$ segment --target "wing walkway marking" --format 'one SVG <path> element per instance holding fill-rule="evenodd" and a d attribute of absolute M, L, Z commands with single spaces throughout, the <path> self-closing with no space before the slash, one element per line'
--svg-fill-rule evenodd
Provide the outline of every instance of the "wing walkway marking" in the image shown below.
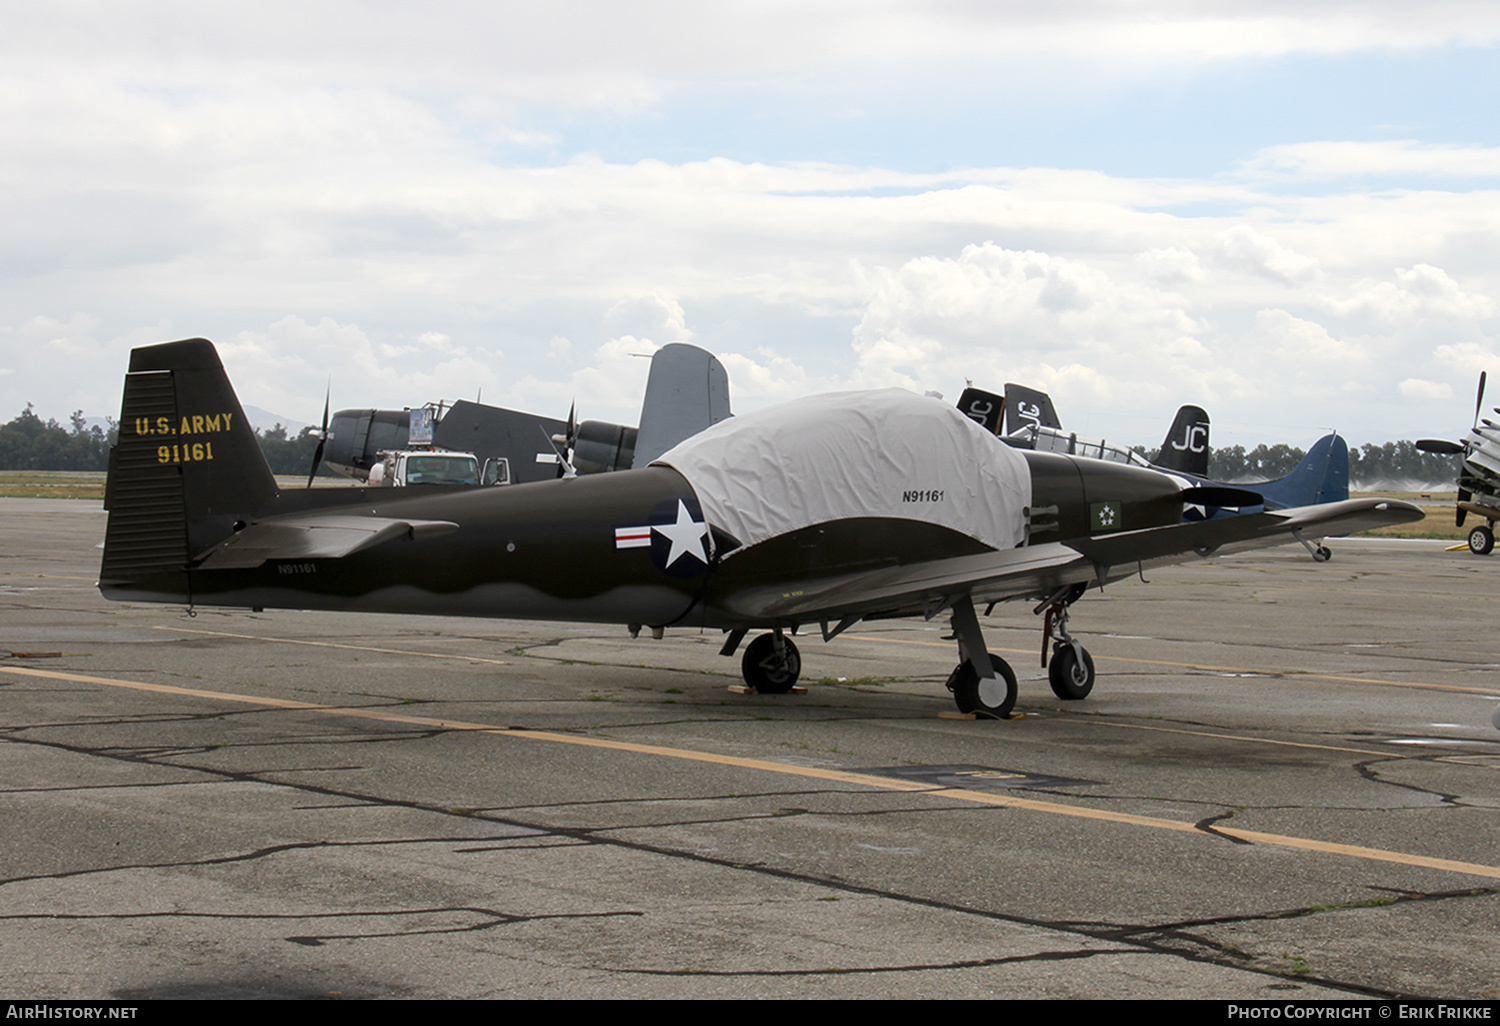
<path fill-rule="evenodd" d="M 1317 680 L 1368 684 L 1475 694 L 1490 698 L 1495 696 L 1496 688 L 1479 688 L 1460 685 L 1393 680 L 1292 671 L 1270 670 L 1112 656 L 1093 654 L 1095 662 L 1106 661 L 1240 674 L 1250 674 L 1260 677 L 1290 681 Z M 951 644 L 907 639 L 845 634 L 848 639 L 885 643 L 947 648 L 952 648 Z M 1021 650 L 990 646 L 988 651 L 1038 656 L 1037 648 Z"/>
<path fill-rule="evenodd" d="M 523 739 L 642 754 L 850 784 L 888 792 L 918 793 L 946 799 L 1189 834 L 1206 835 L 1193 823 L 1018 797 L 931 785 L 871 775 L 652 745 L 403 714 L 377 709 L 330 705 L 268 697 L 237 694 L 20 667 L 0 666 L 0 673 L 203 699 L 442 729 L 493 734 Z M 1500 880 L 1500 867 L 1242 829 L 1216 824 L 1212 832 L 1253 843 L 1464 874 Z"/>

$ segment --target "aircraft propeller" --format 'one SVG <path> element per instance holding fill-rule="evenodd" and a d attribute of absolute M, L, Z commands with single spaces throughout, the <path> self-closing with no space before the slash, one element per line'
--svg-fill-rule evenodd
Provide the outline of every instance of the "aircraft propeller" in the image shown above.
<path fill-rule="evenodd" d="M 1462 443 L 1439 439 L 1420 439 L 1415 442 L 1415 447 L 1420 451 L 1441 455 L 1464 455 L 1468 448 Z M 1486 371 L 1481 371 L 1476 398 L 1475 411 L 1471 429 L 1477 428 L 1481 415 L 1487 375 Z M 1462 526 L 1462 520 L 1458 526 Z"/>
<path fill-rule="evenodd" d="M 320 439 L 314 453 L 308 479 L 307 487 L 311 488 L 315 477 L 321 463 L 329 433 L 329 415 L 331 395 L 331 379 L 325 393 L 325 404 L 320 431 Z"/>
<path fill-rule="evenodd" d="M 559 459 L 559 477 L 573 477 L 572 462 L 576 446 L 578 431 L 578 423 L 576 417 L 576 398 L 570 405 L 565 434 L 550 436 L 550 440 L 558 451 Z"/>

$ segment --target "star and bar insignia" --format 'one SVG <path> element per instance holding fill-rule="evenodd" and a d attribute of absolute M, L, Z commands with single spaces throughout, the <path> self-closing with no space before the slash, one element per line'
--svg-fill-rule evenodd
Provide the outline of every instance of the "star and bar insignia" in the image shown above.
<path fill-rule="evenodd" d="M 658 503 L 645 524 L 615 527 L 615 550 L 650 548 L 653 564 L 671 576 L 683 577 L 697 576 L 706 570 L 712 550 L 709 531 L 695 498 L 678 496 Z"/>

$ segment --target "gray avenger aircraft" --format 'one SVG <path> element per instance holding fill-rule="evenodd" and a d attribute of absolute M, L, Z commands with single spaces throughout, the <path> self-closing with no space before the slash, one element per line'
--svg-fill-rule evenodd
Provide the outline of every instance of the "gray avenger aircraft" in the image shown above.
<path fill-rule="evenodd" d="M 434 416 L 428 441 L 436 449 L 474 453 L 481 464 L 493 459 L 505 459 L 511 483 L 523 483 L 562 477 L 559 455 L 575 472 L 585 474 L 643 467 L 679 441 L 731 415 L 727 373 L 717 358 L 703 349 L 683 343 L 668 343 L 653 354 L 638 428 L 599 421 L 576 422 L 571 411 L 567 422 L 462 399 L 452 404 L 429 404 L 426 409 Z M 330 424 L 325 403 L 321 442 L 315 454 L 308 484 L 321 463 L 364 482 L 383 451 L 413 448 L 410 428 L 414 410 L 346 409 L 334 413 Z"/>
<path fill-rule="evenodd" d="M 520 618 L 669 627 L 719 628 L 728 634 L 721 654 L 733 656 L 750 629 L 766 630 L 744 649 L 742 673 L 759 692 L 787 692 L 799 677 L 801 656 L 790 635 L 813 624 L 828 641 L 864 618 L 948 615 L 954 628 L 960 661 L 947 682 L 961 710 L 1004 716 L 1017 699 L 1015 673 L 985 646 L 976 609 L 1008 599 L 1036 600 L 1055 648 L 1050 683 L 1065 698 L 1082 698 L 1094 685 L 1092 658 L 1066 629 L 1069 607 L 1089 587 L 1135 574 L 1139 569 L 1227 550 L 1417 520 L 1423 513 L 1408 502 L 1370 499 L 1183 524 L 1183 503 L 1214 501 L 1224 489 L 1186 488 L 1155 470 L 1011 448 L 948 404 L 897 389 L 815 396 L 722 421 L 678 445 L 643 469 L 487 489 L 277 489 L 211 342 L 197 338 L 133 350 L 105 500 L 109 514 L 99 588 L 110 599 L 253 608 L 273 607 Z"/>

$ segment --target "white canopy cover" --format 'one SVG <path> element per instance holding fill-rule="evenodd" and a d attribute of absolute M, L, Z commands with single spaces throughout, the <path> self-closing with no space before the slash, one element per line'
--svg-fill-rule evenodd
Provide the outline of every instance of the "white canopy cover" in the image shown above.
<path fill-rule="evenodd" d="M 918 520 L 943 525 L 999 550 L 1022 543 L 1024 510 L 1031 502 L 1031 477 L 1024 457 L 946 402 L 899 389 L 815 395 L 727 419 L 682 442 L 654 462 L 676 469 L 696 492 L 705 520 L 748 546 L 794 530 L 844 518 L 876 517 Z"/>

